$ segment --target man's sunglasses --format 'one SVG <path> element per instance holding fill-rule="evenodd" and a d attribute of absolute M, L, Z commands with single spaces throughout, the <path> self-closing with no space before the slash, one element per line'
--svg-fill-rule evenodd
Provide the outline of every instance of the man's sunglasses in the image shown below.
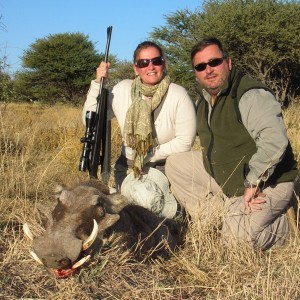
<path fill-rule="evenodd" d="M 154 66 L 159 66 L 163 65 L 164 61 L 164 58 L 162 57 L 154 57 L 156 58 L 148 59 L 140 59 L 135 62 L 135 65 L 139 68 L 144 68 L 149 66 L 147 65 L 149 65 L 151 61 Z"/>
<path fill-rule="evenodd" d="M 222 63 L 225 58 L 224 57 L 222 58 L 216 58 L 212 60 L 207 63 L 200 63 L 195 66 L 194 65 L 194 69 L 198 72 L 204 71 L 206 68 L 208 64 L 211 67 L 216 67 L 222 64 Z"/>

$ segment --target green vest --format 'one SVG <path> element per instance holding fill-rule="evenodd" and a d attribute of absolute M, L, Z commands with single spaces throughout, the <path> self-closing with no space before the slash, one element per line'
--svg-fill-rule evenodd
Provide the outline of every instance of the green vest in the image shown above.
<path fill-rule="evenodd" d="M 238 106 L 238 103 L 243 94 L 250 89 L 264 89 L 273 93 L 271 90 L 262 83 L 242 74 L 233 67 L 228 82 L 227 87 L 220 92 L 213 106 L 210 117 L 210 127 L 208 124 L 208 104 L 201 92 L 200 93 L 201 97 L 197 107 L 197 132 L 200 138 L 202 149 L 204 166 L 207 171 L 216 181 L 222 187 L 223 193 L 229 197 L 243 195 L 245 189 L 244 184 L 245 177 L 249 169 L 248 165 L 249 161 L 253 155 L 257 151 L 255 142 L 251 137 L 242 122 Z M 267 184 L 273 184 L 282 182 L 293 181 L 297 174 L 297 165 L 290 144 L 289 144 L 282 160 L 277 166 L 272 176 L 268 179 Z"/>

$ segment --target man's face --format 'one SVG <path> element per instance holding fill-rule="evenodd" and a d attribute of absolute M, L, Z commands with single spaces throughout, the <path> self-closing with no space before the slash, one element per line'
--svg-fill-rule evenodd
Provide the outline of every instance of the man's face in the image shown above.
<path fill-rule="evenodd" d="M 159 83 L 162 79 L 164 75 L 164 71 L 165 65 L 163 61 L 161 65 L 156 65 L 151 62 L 147 65 L 149 66 L 139 68 L 139 67 L 134 64 L 133 66 L 135 74 L 138 74 L 144 84 L 153 85 Z M 159 50 L 154 47 L 149 47 L 144 49 L 143 49 L 139 52 L 137 57 L 136 60 L 137 61 L 141 59 L 151 59 L 155 58 L 160 57 L 160 55 Z"/>
<path fill-rule="evenodd" d="M 210 95 L 215 96 L 221 91 L 225 84 L 228 78 L 230 71 L 232 67 L 230 57 L 226 60 L 224 59 L 220 64 L 214 67 L 207 65 L 203 71 L 198 71 L 194 69 L 196 77 L 196 79 L 199 83 Z M 193 59 L 193 66 L 203 63 L 207 63 L 217 59 L 223 58 L 222 53 L 217 45 L 210 45 L 205 48 L 197 53 L 196 54 Z"/>

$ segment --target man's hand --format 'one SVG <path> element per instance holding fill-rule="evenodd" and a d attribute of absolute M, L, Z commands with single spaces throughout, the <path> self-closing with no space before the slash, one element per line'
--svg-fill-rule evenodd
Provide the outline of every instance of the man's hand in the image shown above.
<path fill-rule="evenodd" d="M 259 187 L 253 186 L 255 187 L 245 188 L 244 195 L 244 201 L 246 209 L 250 212 L 252 209 L 257 210 L 261 210 L 261 204 L 262 204 L 266 202 L 263 198 L 265 197 L 265 194 L 262 193 Z"/>

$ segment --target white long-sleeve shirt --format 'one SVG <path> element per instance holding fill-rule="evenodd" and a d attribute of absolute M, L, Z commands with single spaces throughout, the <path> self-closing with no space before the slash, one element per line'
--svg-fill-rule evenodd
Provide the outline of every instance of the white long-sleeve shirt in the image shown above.
<path fill-rule="evenodd" d="M 155 162 L 166 159 L 170 154 L 174 153 L 183 152 L 191 150 L 196 134 L 196 116 L 195 105 L 184 88 L 176 84 L 171 83 L 160 112 L 154 123 L 157 136 L 157 145 L 153 151 L 147 156 L 146 161 Z M 132 80 L 127 79 L 117 83 L 109 94 L 109 118 L 116 117 L 123 137 L 123 131 L 127 111 L 132 102 L 131 95 L 131 88 Z M 93 80 L 91 84 L 83 110 L 83 122 L 85 125 L 85 119 L 86 111 L 96 111 L 97 99 L 100 85 Z M 132 159 L 132 149 L 127 147 L 123 138 L 123 144 L 122 151 L 127 159 Z"/>

